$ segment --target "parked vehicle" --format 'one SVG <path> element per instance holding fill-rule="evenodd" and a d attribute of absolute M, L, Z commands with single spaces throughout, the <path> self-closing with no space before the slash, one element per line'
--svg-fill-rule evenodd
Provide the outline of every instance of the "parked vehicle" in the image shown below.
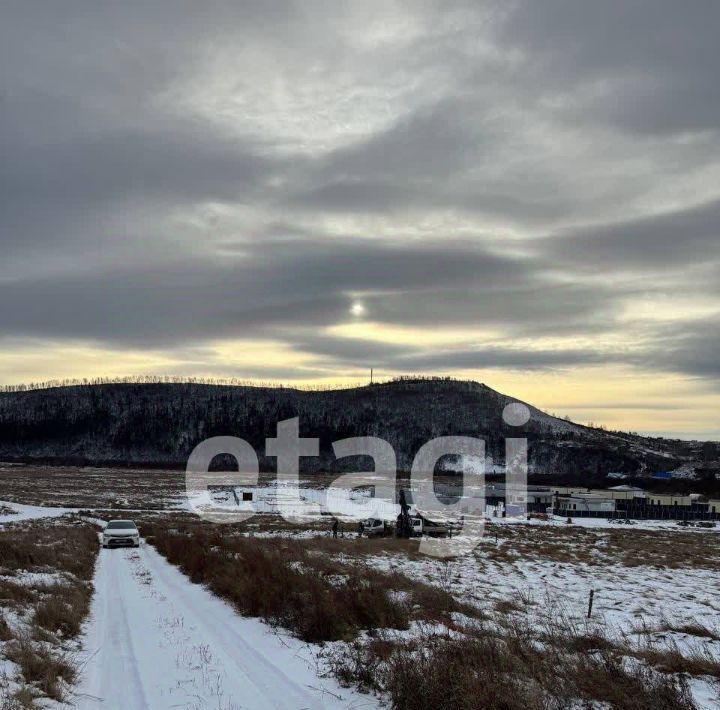
<path fill-rule="evenodd" d="M 433 537 L 445 537 L 451 534 L 450 526 L 443 524 L 434 522 L 422 516 L 416 515 L 410 518 L 412 529 L 412 536 L 417 537 L 425 535 Z"/>
<path fill-rule="evenodd" d="M 135 523 L 130 520 L 111 520 L 107 524 L 102 533 L 102 544 L 103 548 L 126 546 L 127 547 L 139 547 L 140 543 L 139 532 Z"/>
<path fill-rule="evenodd" d="M 362 528 L 362 533 L 368 537 L 380 537 L 392 534 L 393 530 L 393 526 L 385 521 L 380 519 L 372 518 L 363 521 Z"/>
<path fill-rule="evenodd" d="M 410 534 L 411 537 L 420 537 L 424 535 L 435 537 L 444 537 L 451 534 L 450 526 L 443 524 L 434 522 L 418 515 L 413 515 L 409 517 L 411 529 Z M 375 537 L 390 536 L 398 533 L 397 524 L 379 519 L 371 518 L 362 522 L 362 533 L 368 537 Z"/>

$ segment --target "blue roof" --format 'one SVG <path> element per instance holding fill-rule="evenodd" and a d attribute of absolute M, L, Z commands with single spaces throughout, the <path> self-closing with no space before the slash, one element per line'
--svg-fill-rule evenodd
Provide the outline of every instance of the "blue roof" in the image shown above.
<path fill-rule="evenodd" d="M 667 480 L 672 478 L 672 472 L 668 471 L 658 471 L 658 472 L 653 473 L 652 478 L 656 479 L 660 479 Z"/>

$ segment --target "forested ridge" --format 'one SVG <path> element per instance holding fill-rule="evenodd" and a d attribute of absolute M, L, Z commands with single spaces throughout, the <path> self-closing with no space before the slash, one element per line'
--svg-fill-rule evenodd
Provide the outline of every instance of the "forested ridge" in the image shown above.
<path fill-rule="evenodd" d="M 661 465 L 664 469 L 679 464 L 683 456 L 670 455 L 661 441 L 600 431 L 552 417 L 529 405 L 531 417 L 526 427 L 511 427 L 502 421 L 503 406 L 516 400 L 477 382 L 434 379 L 392 381 L 388 383 L 327 391 L 310 391 L 281 387 L 188 383 L 119 383 L 82 385 L 0 392 L 0 459 L 7 461 L 41 461 L 52 463 L 130 464 L 183 467 L 192 448 L 210 436 L 229 435 L 246 438 L 258 452 L 263 470 L 274 470 L 274 459 L 264 457 L 264 438 L 276 436 L 276 422 L 298 416 L 301 435 L 320 438 L 321 456 L 302 460 L 304 471 L 348 469 L 353 461 L 335 462 L 331 447 L 333 441 L 354 436 L 380 436 L 395 447 L 399 470 L 407 471 L 418 448 L 433 437 L 453 435 L 484 437 L 491 464 L 503 465 L 505 436 L 528 436 L 531 471 L 542 473 L 605 473 L 613 470 L 637 474 Z"/>

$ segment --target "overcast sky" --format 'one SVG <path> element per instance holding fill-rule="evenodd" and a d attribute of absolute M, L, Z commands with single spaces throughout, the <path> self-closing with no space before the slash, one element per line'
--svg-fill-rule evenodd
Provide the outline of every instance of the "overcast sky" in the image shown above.
<path fill-rule="evenodd" d="M 651 0 L 452 2 L 128 2 L 4 0 L 0 13 L 0 382 L 137 374 L 210 375 L 299 383 L 364 381 L 371 365 L 380 377 L 416 373 L 467 376 L 576 420 L 691 437 L 720 437 L 720 47 L 720 2 Z"/>

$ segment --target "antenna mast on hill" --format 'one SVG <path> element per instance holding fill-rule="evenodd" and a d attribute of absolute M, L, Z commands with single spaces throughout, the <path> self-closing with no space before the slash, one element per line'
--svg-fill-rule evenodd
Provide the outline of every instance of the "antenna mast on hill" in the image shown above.
<path fill-rule="evenodd" d="M 370 385 L 374 384 L 373 383 L 373 368 L 371 368 L 370 371 Z"/>

